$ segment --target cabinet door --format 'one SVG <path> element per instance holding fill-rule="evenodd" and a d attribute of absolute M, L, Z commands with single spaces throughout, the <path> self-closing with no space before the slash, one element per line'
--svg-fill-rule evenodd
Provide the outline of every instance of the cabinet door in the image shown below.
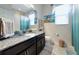
<path fill-rule="evenodd" d="M 42 50 L 44 48 L 45 44 L 45 38 L 42 38 Z"/>
<path fill-rule="evenodd" d="M 39 54 L 41 52 L 42 48 L 42 40 L 39 40 L 37 43 L 37 54 Z"/>
<path fill-rule="evenodd" d="M 36 39 L 37 43 L 37 54 L 39 54 L 41 52 L 45 45 L 45 34 L 44 33 L 42 34 L 38 36 L 37 37 L 37 41 Z"/>
<path fill-rule="evenodd" d="M 36 44 L 33 45 L 26 50 L 26 54 L 29 55 L 36 55 Z"/>

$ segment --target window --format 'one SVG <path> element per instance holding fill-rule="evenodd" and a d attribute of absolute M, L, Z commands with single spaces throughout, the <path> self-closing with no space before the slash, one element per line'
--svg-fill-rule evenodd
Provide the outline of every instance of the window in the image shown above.
<path fill-rule="evenodd" d="M 54 19 L 57 19 L 55 20 L 55 24 L 68 24 L 68 16 L 64 15 L 66 16 L 58 16 Z"/>
<path fill-rule="evenodd" d="M 54 8 L 55 14 L 55 24 L 68 24 L 69 19 L 68 15 L 70 11 L 70 5 L 61 5 L 59 6 Z"/>

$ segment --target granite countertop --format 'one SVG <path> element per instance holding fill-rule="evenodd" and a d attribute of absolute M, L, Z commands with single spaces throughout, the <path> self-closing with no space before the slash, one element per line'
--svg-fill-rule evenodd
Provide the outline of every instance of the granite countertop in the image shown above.
<path fill-rule="evenodd" d="M 31 35 L 31 33 L 26 33 L 25 35 L 21 36 L 14 37 L 3 40 L 0 41 L 0 51 L 4 50 L 5 49 L 15 45 L 27 40 L 35 36 L 42 34 L 44 32 L 37 32 L 39 33 L 35 33 L 35 35 Z"/>

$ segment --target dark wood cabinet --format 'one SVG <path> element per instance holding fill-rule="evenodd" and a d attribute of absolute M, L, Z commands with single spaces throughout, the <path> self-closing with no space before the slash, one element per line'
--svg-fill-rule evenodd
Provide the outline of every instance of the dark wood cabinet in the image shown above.
<path fill-rule="evenodd" d="M 42 50 L 44 48 L 45 44 L 45 38 L 42 38 Z"/>
<path fill-rule="evenodd" d="M 26 51 L 22 51 L 24 52 L 19 53 L 19 55 L 26 55 Z"/>
<path fill-rule="evenodd" d="M 4 53 L 0 52 L 0 56 L 1 55 Z"/>
<path fill-rule="evenodd" d="M 37 37 L 36 44 L 37 42 L 36 46 L 37 44 L 36 48 L 37 46 L 37 53 L 35 54 L 39 54 L 41 52 L 45 45 L 45 34 L 44 33 L 38 36 Z"/>
<path fill-rule="evenodd" d="M 42 47 L 42 40 L 39 40 L 37 43 L 37 53 L 38 55 L 41 51 Z"/>
<path fill-rule="evenodd" d="M 15 45 L 4 50 L 0 52 L 0 55 L 36 55 L 40 53 L 44 47 L 45 45 L 45 34 L 43 33 L 41 34 L 36 36 L 25 41 Z"/>
<path fill-rule="evenodd" d="M 19 44 L 18 44 L 15 46 L 5 50 L 3 52 L 4 55 L 15 55 L 22 51 L 26 49 L 27 43 L 28 42 L 24 42 Z"/>
<path fill-rule="evenodd" d="M 36 55 L 36 44 L 34 44 L 27 49 L 26 50 L 26 54 L 29 55 Z"/>

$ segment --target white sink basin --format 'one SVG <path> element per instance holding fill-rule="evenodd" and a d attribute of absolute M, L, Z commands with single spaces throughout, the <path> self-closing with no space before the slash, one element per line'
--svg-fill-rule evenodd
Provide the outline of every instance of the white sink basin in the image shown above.
<path fill-rule="evenodd" d="M 30 37 L 32 37 L 36 35 L 35 33 L 27 33 L 29 34 L 25 34 L 25 36 Z"/>

